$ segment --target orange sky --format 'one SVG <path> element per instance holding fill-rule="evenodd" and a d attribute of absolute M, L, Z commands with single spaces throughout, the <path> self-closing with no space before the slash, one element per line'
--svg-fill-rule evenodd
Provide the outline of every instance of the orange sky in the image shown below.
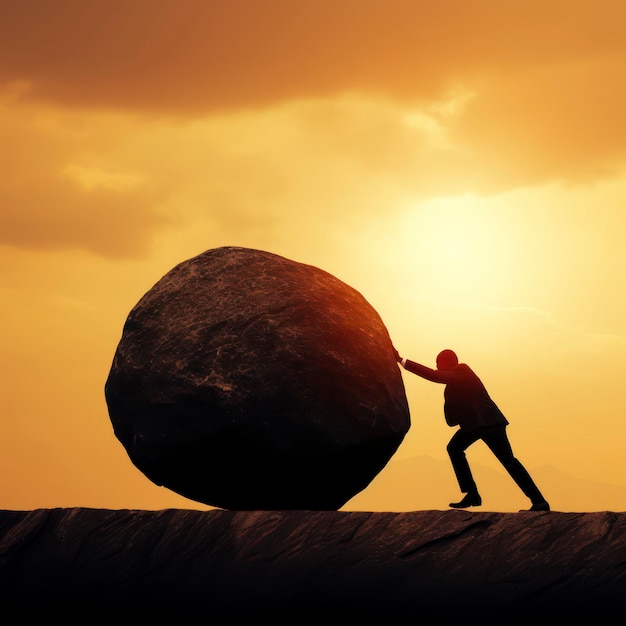
<path fill-rule="evenodd" d="M 626 4 L 616 0 L 555 1 L 285 0 L 105 0 L 4 0 L 0 9 L 0 284 L 4 306 L 0 309 L 2 438 L 0 460 L 0 509 L 30 509 L 44 507 L 153 508 L 202 506 L 154 485 L 132 465 L 110 427 L 103 389 L 125 318 L 138 299 L 174 265 L 209 248 L 231 245 L 259 248 L 320 267 L 358 289 L 380 313 L 402 355 L 433 366 L 438 350 L 450 347 L 475 369 L 511 422 L 509 433 L 515 453 L 538 478 L 555 470 L 580 482 L 585 510 L 605 509 L 585 480 L 622 486 L 626 508 L 626 429 L 623 404 L 626 370 L 626 122 Z M 424 455 L 447 462 L 445 446 L 453 431 L 442 422 L 442 387 L 403 373 L 413 425 L 391 464 Z M 420 483 L 440 478 L 409 476 L 395 486 L 412 509 L 436 506 L 420 496 Z M 498 464 L 478 444 L 469 451 L 470 460 L 498 471 Z M 441 508 L 458 496 L 458 489 L 447 473 L 442 479 Z M 523 508 L 527 503 L 489 494 L 489 509 Z M 571 509 L 570 493 L 547 493 L 555 509 Z M 373 497 L 365 505 L 373 510 L 383 505 Z"/>

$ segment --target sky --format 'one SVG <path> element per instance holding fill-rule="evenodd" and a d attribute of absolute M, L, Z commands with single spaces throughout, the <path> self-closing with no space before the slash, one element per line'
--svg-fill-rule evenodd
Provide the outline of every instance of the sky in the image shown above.
<path fill-rule="evenodd" d="M 626 363 L 626 4 L 617 0 L 440 0 L 179 0 L 0 0 L 0 363 L 3 436 L 0 440 L 0 509 L 75 507 L 150 509 L 206 507 L 151 483 L 131 462 L 112 430 L 103 389 L 126 317 L 134 305 L 173 266 L 213 247 L 238 246 L 261 249 L 324 269 L 358 290 L 379 313 L 401 355 L 434 367 L 437 352 L 450 347 L 477 372 L 508 419 L 512 450 L 532 474 L 567 476 L 584 510 L 604 510 L 589 483 L 622 486 L 626 508 L 625 402 Z M 442 387 L 403 371 L 412 427 L 388 466 L 422 456 L 447 463 L 446 443 L 454 431 L 444 424 Z M 424 508 L 419 485 L 437 481 L 435 476 L 409 477 L 395 485 L 412 509 Z M 467 452 L 471 463 L 500 468 L 478 443 Z M 557 480 L 548 498 L 567 511 L 568 501 Z M 446 475 L 441 507 L 458 496 L 457 486 Z M 365 489 L 361 502 L 372 511 L 385 506 Z M 497 494 L 490 494 L 491 510 L 503 510 Z"/>

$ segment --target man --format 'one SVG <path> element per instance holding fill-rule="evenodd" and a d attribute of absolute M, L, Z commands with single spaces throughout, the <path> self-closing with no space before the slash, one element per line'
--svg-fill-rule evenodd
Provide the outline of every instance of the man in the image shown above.
<path fill-rule="evenodd" d="M 402 357 L 394 347 L 396 359 L 404 369 L 429 381 L 445 384 L 444 397 L 444 415 L 448 425 L 459 427 L 447 445 L 447 449 L 461 492 L 466 495 L 458 502 L 448 505 L 454 508 L 463 508 L 482 505 L 482 500 L 470 469 L 465 452 L 476 441 L 481 440 L 487 445 L 523 492 L 531 501 L 530 511 L 550 511 L 550 506 L 521 462 L 514 456 L 507 435 L 506 428 L 509 422 L 490 396 L 482 382 L 467 364 L 460 363 L 454 351 L 447 349 L 439 353 L 436 360 L 437 370 L 433 369 Z"/>

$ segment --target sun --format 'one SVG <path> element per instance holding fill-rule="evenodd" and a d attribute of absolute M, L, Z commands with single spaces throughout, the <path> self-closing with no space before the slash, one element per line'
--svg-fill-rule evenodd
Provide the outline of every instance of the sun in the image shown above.
<path fill-rule="evenodd" d="M 519 243 L 520 239 L 515 230 L 515 224 L 508 219 L 506 210 L 494 206 L 490 200 L 471 195 L 435 199 L 412 207 L 405 214 L 402 226 L 405 261 L 413 267 L 423 288 L 439 298 L 471 301 L 492 300 L 496 297 L 511 293 L 522 262 Z"/>

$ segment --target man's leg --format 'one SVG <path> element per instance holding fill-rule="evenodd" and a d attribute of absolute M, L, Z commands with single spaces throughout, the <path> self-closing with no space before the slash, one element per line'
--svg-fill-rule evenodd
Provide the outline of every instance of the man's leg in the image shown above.
<path fill-rule="evenodd" d="M 486 427 L 480 429 L 480 437 L 493 453 L 523 492 L 531 501 L 533 507 L 540 507 L 535 510 L 549 510 L 548 504 L 541 492 L 526 469 L 518 459 L 514 456 L 506 431 L 506 426 L 497 425 Z"/>
<path fill-rule="evenodd" d="M 450 503 L 450 507 L 461 508 L 468 506 L 479 506 L 482 502 L 475 482 L 465 454 L 466 449 L 476 441 L 478 440 L 479 436 L 477 432 L 469 432 L 459 429 L 452 437 L 447 445 L 447 449 L 460 489 L 466 495 L 459 503 Z"/>

